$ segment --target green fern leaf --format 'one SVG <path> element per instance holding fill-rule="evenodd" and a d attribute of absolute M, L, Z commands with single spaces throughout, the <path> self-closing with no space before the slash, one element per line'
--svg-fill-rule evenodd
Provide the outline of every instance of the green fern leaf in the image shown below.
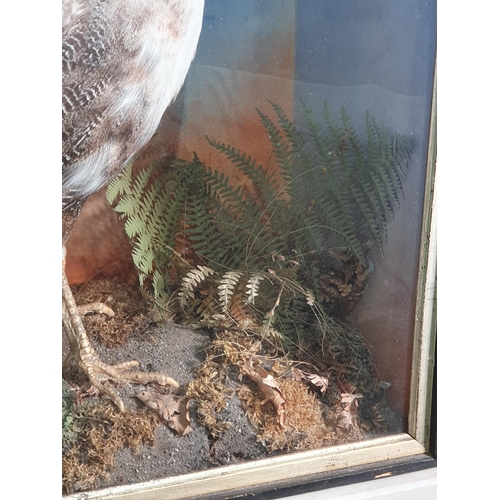
<path fill-rule="evenodd" d="M 109 203 L 113 205 L 118 197 L 131 190 L 132 179 L 133 161 L 130 161 L 122 170 L 119 175 L 112 180 L 108 185 L 106 192 L 106 196 Z"/>

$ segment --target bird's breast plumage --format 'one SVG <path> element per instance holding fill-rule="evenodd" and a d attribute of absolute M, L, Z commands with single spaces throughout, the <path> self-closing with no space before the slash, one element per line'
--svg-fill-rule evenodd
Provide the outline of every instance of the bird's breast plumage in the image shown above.
<path fill-rule="evenodd" d="M 63 210 L 76 202 L 84 199 L 108 183 L 140 148 L 146 144 L 156 129 L 164 111 L 180 90 L 195 53 L 201 28 L 204 0 L 63 0 L 63 96 L 62 100 L 63 122 Z"/>

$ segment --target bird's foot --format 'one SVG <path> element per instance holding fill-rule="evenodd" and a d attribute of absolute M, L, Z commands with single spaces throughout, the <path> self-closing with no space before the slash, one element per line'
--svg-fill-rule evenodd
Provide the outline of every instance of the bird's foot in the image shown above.
<path fill-rule="evenodd" d="M 153 382 L 157 383 L 163 386 L 169 385 L 173 387 L 179 387 L 179 385 L 175 380 L 160 372 L 143 372 L 134 369 L 139 366 L 139 362 L 134 360 L 111 365 L 105 363 L 100 360 L 95 352 L 89 345 L 91 352 L 84 352 L 80 353 L 80 360 L 78 364 L 80 369 L 86 376 L 90 383 L 84 393 L 89 396 L 94 395 L 106 395 L 113 401 L 120 411 L 124 412 L 125 408 L 123 401 L 118 392 L 115 386 L 120 384 L 131 383 L 144 385 Z M 69 363 L 73 356 L 70 354 L 65 362 L 65 368 L 67 371 Z"/>
<path fill-rule="evenodd" d="M 90 383 L 91 391 L 94 393 L 109 396 L 122 413 L 125 409 L 124 404 L 115 386 L 126 383 L 144 384 L 155 382 L 163 386 L 168 385 L 175 387 L 179 387 L 178 383 L 173 379 L 162 373 L 156 372 L 142 372 L 134 369 L 139 366 L 139 362 L 134 360 L 111 365 L 102 362 L 89 342 L 82 320 L 63 270 L 62 288 L 63 302 L 63 325 L 70 343 L 70 351 L 63 365 L 63 372 L 68 372 L 70 362 L 73 358 L 81 373 L 85 375 Z"/>
<path fill-rule="evenodd" d="M 134 360 L 111 365 L 104 363 L 93 353 L 92 360 L 87 360 L 84 366 L 80 362 L 80 367 L 88 376 L 90 383 L 90 388 L 86 392 L 90 395 L 95 395 L 99 394 L 108 396 L 123 413 L 125 409 L 123 401 L 114 385 L 128 383 L 144 385 L 153 382 L 155 382 L 163 386 L 169 385 L 173 387 L 179 387 L 179 384 L 173 379 L 162 373 L 156 372 L 145 372 L 133 370 L 139 366 L 139 362 Z"/>

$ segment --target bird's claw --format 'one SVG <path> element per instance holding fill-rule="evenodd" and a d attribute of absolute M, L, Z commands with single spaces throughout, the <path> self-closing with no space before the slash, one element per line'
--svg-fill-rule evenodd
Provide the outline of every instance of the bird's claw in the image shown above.
<path fill-rule="evenodd" d="M 89 371 L 89 361 L 82 368 L 88 375 L 92 387 L 86 392 L 93 395 L 97 394 L 106 395 L 114 402 L 121 412 L 125 411 L 124 403 L 114 385 L 124 383 L 146 384 L 155 382 L 163 386 L 168 385 L 179 388 L 179 384 L 172 378 L 160 372 L 144 372 L 131 370 L 139 366 L 139 362 L 134 360 L 111 365 L 106 364 L 95 358 L 91 363 L 92 367 Z"/>

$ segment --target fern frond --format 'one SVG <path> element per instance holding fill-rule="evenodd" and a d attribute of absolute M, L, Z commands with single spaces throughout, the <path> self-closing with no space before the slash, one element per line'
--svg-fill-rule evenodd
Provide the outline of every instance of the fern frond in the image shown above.
<path fill-rule="evenodd" d="M 255 304 L 255 299 L 258 295 L 259 287 L 260 282 L 264 279 L 264 275 L 260 274 L 253 274 L 248 280 L 246 285 L 247 291 L 246 289 L 247 300 L 249 304 Z"/>
<path fill-rule="evenodd" d="M 271 105 L 277 116 L 280 127 L 288 141 L 291 147 L 292 151 L 295 155 L 303 153 L 307 151 L 306 142 L 301 133 L 297 129 L 290 119 L 286 115 L 282 107 L 275 103 L 271 102 Z"/>
<path fill-rule="evenodd" d="M 255 316 L 250 309 L 246 300 L 243 294 L 238 292 L 238 293 L 233 294 L 230 306 L 229 314 L 234 320 L 239 328 L 246 330 L 251 329 L 256 329 L 257 327 L 256 320 Z"/>
<path fill-rule="evenodd" d="M 324 133 L 321 125 L 310 107 L 302 100 L 302 106 L 306 117 L 306 121 L 308 128 L 308 134 L 314 145 L 316 162 L 317 166 L 327 169 L 331 166 L 331 161 L 332 159 L 330 153 L 331 147 L 329 143 L 327 135 Z"/>
<path fill-rule="evenodd" d="M 383 253 L 389 221 L 401 203 L 403 182 L 411 151 L 408 139 L 381 128 L 366 112 L 364 135 L 355 129 L 346 110 L 341 107 L 337 124 L 325 100 L 321 120 L 307 103 L 301 103 L 306 131 L 299 131 L 280 105 L 270 102 L 274 114 L 268 115 L 257 109 L 258 116 L 269 140 L 272 152 L 267 168 L 245 152 L 219 141 L 207 140 L 253 187 L 251 196 L 239 185 L 233 185 L 218 166 L 205 166 L 195 154 L 191 161 L 177 159 L 170 163 L 159 162 L 134 175 L 131 167 L 127 167 L 109 186 L 107 195 L 120 217 L 125 220 L 125 229 L 132 243 L 134 262 L 138 270 L 141 285 L 152 284 L 157 309 L 166 313 L 170 297 L 177 293 L 184 321 L 200 326 L 248 328 L 264 337 L 299 339 L 313 328 L 325 329 L 320 278 L 326 273 L 322 256 L 338 253 L 366 267 L 373 243 Z"/>
<path fill-rule="evenodd" d="M 131 190 L 132 179 L 133 161 L 130 161 L 122 170 L 119 176 L 115 177 L 108 185 L 106 193 L 106 197 L 109 203 L 113 205 L 118 197 L 123 195 Z"/>
<path fill-rule="evenodd" d="M 216 288 L 218 288 L 219 301 L 224 311 L 228 311 L 231 298 L 234 292 L 242 273 L 235 271 L 229 271 L 224 273 L 220 281 L 220 285 Z"/>
<path fill-rule="evenodd" d="M 305 293 L 306 301 L 308 305 L 312 307 L 313 306 L 317 303 L 316 302 L 313 291 L 308 288 L 306 288 Z"/>
<path fill-rule="evenodd" d="M 253 158 L 240 150 L 237 150 L 231 146 L 218 141 L 214 141 L 206 137 L 206 138 L 210 145 L 227 157 L 235 166 L 245 174 L 249 176 L 252 180 L 256 180 L 257 182 L 265 176 L 264 172 L 264 168 L 261 164 L 257 164 L 257 160 Z"/>
<path fill-rule="evenodd" d="M 220 310 L 220 305 L 213 290 L 212 290 L 202 299 L 194 310 L 193 319 L 197 319 L 204 325 L 209 326 L 213 326 L 213 323 L 219 323 L 224 320 L 227 320 L 227 314 Z"/>
<path fill-rule="evenodd" d="M 292 151 L 290 143 L 286 139 L 283 134 L 269 117 L 257 108 L 257 112 L 271 142 L 273 154 L 279 166 L 279 172 L 273 173 L 267 177 L 269 185 L 276 194 L 277 174 L 279 173 L 285 182 L 285 189 L 277 195 L 290 195 L 289 184 L 291 179 L 292 165 Z"/>
<path fill-rule="evenodd" d="M 188 272 L 182 279 L 179 294 L 181 305 L 181 307 L 185 307 L 190 299 L 194 299 L 194 290 L 204 281 L 211 276 L 215 274 L 215 271 L 210 268 L 206 266 L 198 265 L 197 269 L 193 269 Z"/>

